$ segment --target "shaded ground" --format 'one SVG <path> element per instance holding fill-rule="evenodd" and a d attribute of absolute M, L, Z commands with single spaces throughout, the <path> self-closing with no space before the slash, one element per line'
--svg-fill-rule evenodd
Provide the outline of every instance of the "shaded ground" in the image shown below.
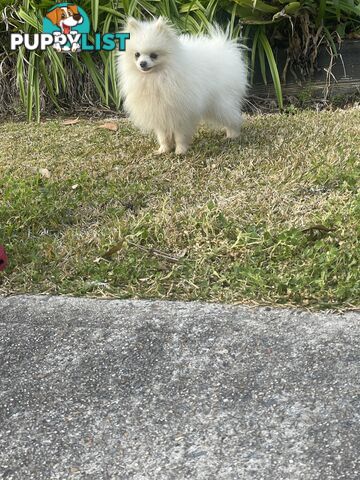
<path fill-rule="evenodd" d="M 358 480 L 360 466 L 359 391 L 360 315 L 353 313 L 343 315 L 313 314 L 288 310 L 252 309 L 199 303 L 128 301 L 113 301 L 36 297 L 0 298 L 0 476 L 5 479 L 48 480 L 59 479 L 253 480 Z"/>
<path fill-rule="evenodd" d="M 82 120 L 70 126 L 51 119 L 41 124 L 5 123 L 0 126 L 0 244 L 5 244 L 10 258 L 9 268 L 0 275 L 0 293 L 50 293 L 124 298 L 128 297 L 294 305 L 342 308 L 359 305 L 360 293 L 360 157 L 360 108 L 344 110 L 246 117 L 241 139 L 232 142 L 226 141 L 221 132 L 200 129 L 188 154 L 181 159 L 173 154 L 158 157 L 152 153 L 156 146 L 151 137 L 141 135 L 124 119 L 115 121 L 116 132 L 102 128 L 103 121 Z M 113 249 L 107 260 L 101 257 L 108 249 Z"/>

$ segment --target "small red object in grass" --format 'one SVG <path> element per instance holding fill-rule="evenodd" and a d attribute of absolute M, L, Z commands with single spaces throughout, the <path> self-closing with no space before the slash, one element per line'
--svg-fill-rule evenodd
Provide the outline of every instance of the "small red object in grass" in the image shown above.
<path fill-rule="evenodd" d="M 5 249 L 1 244 L 0 247 L 0 271 L 4 270 L 6 267 L 8 262 L 8 258 L 6 254 Z"/>

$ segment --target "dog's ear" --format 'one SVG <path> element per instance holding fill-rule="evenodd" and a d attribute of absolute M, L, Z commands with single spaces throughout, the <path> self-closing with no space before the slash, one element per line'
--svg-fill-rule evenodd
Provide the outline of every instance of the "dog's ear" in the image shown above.
<path fill-rule="evenodd" d="M 80 13 L 77 6 L 75 5 L 71 5 L 67 7 L 72 13 L 74 17 L 74 18 L 78 23 L 79 24 L 83 23 L 84 19 L 82 15 Z"/>
<path fill-rule="evenodd" d="M 155 26 L 157 30 L 171 39 L 172 39 L 177 36 L 176 35 L 176 31 L 174 27 L 169 23 L 167 18 L 160 16 L 155 22 Z"/>
<path fill-rule="evenodd" d="M 156 20 L 156 22 L 155 24 L 158 29 L 161 30 L 168 28 L 168 24 L 165 18 L 161 16 Z"/>
<path fill-rule="evenodd" d="M 54 25 L 58 25 L 58 23 L 61 17 L 61 10 L 60 8 L 56 8 L 46 14 L 46 18 L 48 18 Z"/>
<path fill-rule="evenodd" d="M 69 5 L 67 8 L 74 14 L 79 14 L 78 7 L 75 5 Z"/>
<path fill-rule="evenodd" d="M 140 22 L 134 18 L 133 17 L 129 17 L 126 24 L 125 31 L 136 31 L 140 26 Z"/>

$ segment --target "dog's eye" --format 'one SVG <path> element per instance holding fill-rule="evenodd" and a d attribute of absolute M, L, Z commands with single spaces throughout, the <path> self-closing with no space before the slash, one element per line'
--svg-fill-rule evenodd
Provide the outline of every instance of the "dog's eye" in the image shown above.
<path fill-rule="evenodd" d="M 138 52 L 135 53 L 135 58 L 139 58 L 140 57 L 140 53 Z"/>
<path fill-rule="evenodd" d="M 151 53 L 150 56 L 150 58 L 154 60 L 157 59 L 158 55 L 155 53 Z"/>
<path fill-rule="evenodd" d="M 64 12 L 61 16 L 61 18 L 64 18 L 62 19 L 66 18 L 66 16 Z"/>

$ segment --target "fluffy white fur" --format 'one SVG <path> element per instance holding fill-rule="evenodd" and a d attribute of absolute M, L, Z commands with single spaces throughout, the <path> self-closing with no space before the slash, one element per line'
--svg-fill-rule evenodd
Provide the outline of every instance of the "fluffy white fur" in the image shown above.
<path fill-rule="evenodd" d="M 130 33 L 130 38 L 127 42 L 126 51 L 119 55 L 118 67 L 121 91 L 125 97 L 125 109 L 134 123 L 144 131 L 155 131 L 160 145 L 158 153 L 170 152 L 175 148 L 176 153 L 181 154 L 186 153 L 197 124 L 201 121 L 225 127 L 228 138 L 238 137 L 242 121 L 241 106 L 246 93 L 247 83 L 247 72 L 241 50 L 234 41 L 229 40 L 228 35 L 218 28 L 213 28 L 210 35 L 189 36 L 185 35 L 178 36 L 175 31 L 162 17 L 153 21 L 143 22 L 130 18 L 124 31 Z"/>

